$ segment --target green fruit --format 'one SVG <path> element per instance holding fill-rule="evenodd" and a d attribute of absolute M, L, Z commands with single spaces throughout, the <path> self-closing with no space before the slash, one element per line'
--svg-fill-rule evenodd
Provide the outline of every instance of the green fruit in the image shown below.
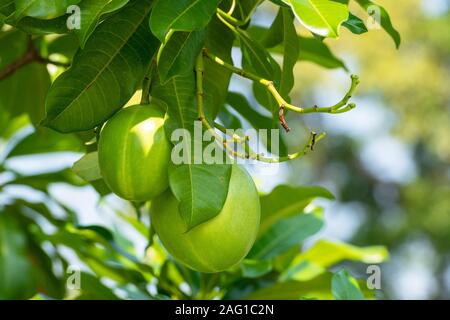
<path fill-rule="evenodd" d="M 252 179 L 244 169 L 234 164 L 232 171 L 228 194 L 223 208 L 217 216 L 201 224 L 186 232 L 186 226 L 178 210 L 179 203 L 169 190 L 152 201 L 151 216 L 151 222 L 161 241 L 170 254 L 187 266 L 197 271 L 210 273 L 224 271 L 237 264 L 245 257 L 253 245 L 258 232 L 260 220 L 260 206 L 258 193 Z"/>
<path fill-rule="evenodd" d="M 98 150 L 100 170 L 106 183 L 111 190 L 124 199 L 136 201 L 146 201 L 162 193 L 168 186 L 168 164 L 170 160 L 170 144 L 164 132 L 164 113 L 154 105 L 138 105 L 122 109 L 106 123 L 101 132 Z"/>

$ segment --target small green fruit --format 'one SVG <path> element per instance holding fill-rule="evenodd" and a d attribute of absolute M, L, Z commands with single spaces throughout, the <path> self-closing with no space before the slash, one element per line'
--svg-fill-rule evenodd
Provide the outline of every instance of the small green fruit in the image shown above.
<path fill-rule="evenodd" d="M 105 182 L 112 191 L 124 199 L 136 201 L 146 201 L 162 193 L 168 186 L 168 164 L 170 160 L 170 144 L 164 132 L 164 113 L 153 105 L 137 105 L 125 108 L 112 117 L 105 125 L 101 131 L 98 149 L 100 169 Z"/>
<path fill-rule="evenodd" d="M 210 273 L 224 271 L 239 263 L 247 254 L 253 245 L 258 232 L 260 220 L 260 206 L 258 193 L 252 179 L 245 170 L 237 165 L 233 165 L 228 194 L 223 209 L 217 216 L 201 224 L 186 232 L 186 226 L 178 210 L 179 203 L 169 190 L 152 200 L 151 215 L 151 222 L 162 243 L 172 256 L 192 269 L 202 272 Z"/>

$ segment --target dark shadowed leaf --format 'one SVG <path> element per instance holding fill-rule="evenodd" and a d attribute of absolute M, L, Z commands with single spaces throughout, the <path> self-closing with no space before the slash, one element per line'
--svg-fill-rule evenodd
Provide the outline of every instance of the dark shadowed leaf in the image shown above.
<path fill-rule="evenodd" d="M 358 17 L 350 13 L 347 21 L 343 23 L 344 28 L 345 27 L 353 33 L 356 34 L 362 34 L 367 32 L 368 30 L 363 21 Z"/>
<path fill-rule="evenodd" d="M 195 62 L 204 44 L 205 30 L 199 30 L 201 31 L 185 32 L 175 32 L 165 44 L 161 48 L 158 54 L 158 69 L 161 82 L 164 83 L 168 80 L 180 74 L 185 74 L 190 71 L 192 72 L 194 69 Z"/>
<path fill-rule="evenodd" d="M 261 196 L 261 218 L 260 235 L 261 235 L 280 219 L 301 213 L 305 207 L 315 199 L 319 197 L 329 199 L 334 199 L 333 195 L 328 191 L 322 187 L 310 186 L 291 187 L 291 186 L 282 185 L 275 188 L 270 194 Z"/>

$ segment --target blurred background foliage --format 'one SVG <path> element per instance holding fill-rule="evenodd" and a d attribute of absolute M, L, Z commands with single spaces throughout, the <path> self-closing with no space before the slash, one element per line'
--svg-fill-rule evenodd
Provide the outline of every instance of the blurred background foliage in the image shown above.
<path fill-rule="evenodd" d="M 349 283 L 341 280 L 350 277 L 345 271 L 330 274 L 344 267 L 359 279 L 366 279 L 366 264 L 385 262 L 388 256 L 383 246 L 389 250 L 389 260 L 382 264 L 382 291 L 368 293 L 362 281 L 361 289 L 366 297 L 409 299 L 450 298 L 450 145 L 449 141 L 450 73 L 450 0 L 378 0 L 387 10 L 402 35 L 402 45 L 398 52 L 384 31 L 373 29 L 358 37 L 343 29 L 340 40 L 325 40 L 333 53 L 320 66 L 301 60 L 295 68 L 296 85 L 291 99 L 298 104 L 328 104 L 337 100 L 347 88 L 348 76 L 342 65 L 363 80 L 355 95 L 358 108 L 344 115 L 287 115 L 294 132 L 286 137 L 287 147 L 297 150 L 298 135 L 311 129 L 329 134 L 308 157 L 281 166 L 281 172 L 270 176 L 265 165 L 249 167 L 262 193 L 262 202 L 269 212 L 283 207 L 279 190 L 296 200 L 296 210 L 307 211 L 325 226 L 311 238 L 305 239 L 317 231 L 311 221 L 305 226 L 305 238 L 293 234 L 291 240 L 304 243 L 300 254 L 297 246 L 274 254 L 270 260 L 247 259 L 238 269 L 216 275 L 204 275 L 188 270 L 171 259 L 149 231 L 146 208 L 136 210 L 143 216 L 139 221 L 135 207 L 107 193 L 101 182 L 93 184 L 96 191 L 75 175 L 70 168 L 85 149 L 82 143 L 94 138 L 95 132 L 65 135 L 29 125 L 41 119 L 41 114 L 27 116 L 22 112 L 42 100 L 50 83 L 50 78 L 40 64 L 26 66 L 0 87 L 0 298 L 156 299 L 161 298 L 337 298 Z M 17 30 L 0 33 L 1 69 L 26 50 L 26 37 Z M 51 38 L 35 42 L 40 51 L 70 60 L 75 48 L 67 37 Z M 269 4 L 257 9 L 251 25 L 270 26 L 277 7 Z M 232 89 L 247 97 L 252 106 L 256 106 L 249 84 L 233 77 Z M 324 200 L 332 197 L 322 188 L 311 189 L 312 196 L 302 199 L 297 196 L 306 192 L 298 185 L 322 185 L 336 196 L 336 201 Z M 69 266 L 79 266 L 83 291 L 76 290 L 76 282 Z M 289 222 L 305 225 L 301 219 L 294 217 Z M 53 67 L 50 74 L 54 77 L 62 70 Z M 234 50 L 234 59 L 239 59 L 239 50 Z M 95 174 L 79 165 L 85 174 Z M 74 290 L 65 286 L 74 281 Z M 298 31 L 306 36 L 303 29 L 298 25 Z M 351 12 L 362 13 L 355 6 Z M 315 60 L 310 55 L 302 60 Z M 316 196 L 315 206 L 309 205 Z"/>
<path fill-rule="evenodd" d="M 358 107 L 355 111 L 339 118 L 327 116 L 312 116 L 301 124 L 318 130 L 323 129 L 331 135 L 319 150 L 302 162 L 296 162 L 297 176 L 312 182 L 321 181 L 336 194 L 340 202 L 330 210 L 328 224 L 333 235 L 359 245 L 378 243 L 387 246 L 391 254 L 391 260 L 383 266 L 383 291 L 387 298 L 450 298 L 450 183 L 450 118 L 449 114 L 450 102 L 450 35 L 447 31 L 450 27 L 450 1 L 441 0 L 428 1 L 416 0 L 401 1 L 379 1 L 388 11 L 402 36 L 402 44 L 398 52 L 386 42 L 386 34 L 376 29 L 356 38 L 346 31 L 339 40 L 327 42 L 337 56 L 342 57 L 351 71 L 361 76 L 362 83 L 356 95 Z M 342 71 L 325 70 L 314 65 L 301 62 L 297 66 L 297 95 L 293 100 L 333 99 L 337 94 L 335 83 L 346 83 Z"/>

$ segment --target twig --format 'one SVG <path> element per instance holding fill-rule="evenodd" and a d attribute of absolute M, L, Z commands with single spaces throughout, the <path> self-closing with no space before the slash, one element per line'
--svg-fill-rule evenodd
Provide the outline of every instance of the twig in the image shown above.
<path fill-rule="evenodd" d="M 218 64 L 236 74 L 265 86 L 267 89 L 277 102 L 279 109 L 279 120 L 286 132 L 290 130 L 284 117 L 285 113 L 285 110 L 290 110 L 299 113 L 326 113 L 337 114 L 349 111 L 355 108 L 356 104 L 347 104 L 356 88 L 359 83 L 359 78 L 355 75 L 351 75 L 351 86 L 344 98 L 336 104 L 330 107 L 320 107 L 316 106 L 309 108 L 304 108 L 295 106 L 287 102 L 280 94 L 272 81 L 260 77 L 245 70 L 238 68 L 233 65 L 226 62 L 220 58 L 212 54 L 206 49 L 203 50 L 203 55 Z"/>
<path fill-rule="evenodd" d="M 203 54 L 200 54 L 197 59 L 195 70 L 196 72 L 196 86 L 197 102 L 199 119 L 211 133 L 217 142 L 222 145 L 231 156 L 243 159 L 250 159 L 268 163 L 277 163 L 289 161 L 303 156 L 314 149 L 315 144 L 325 137 L 325 133 L 318 134 L 311 132 L 307 144 L 303 147 L 301 151 L 282 157 L 265 157 L 263 154 L 254 152 L 249 145 L 249 137 L 241 137 L 235 134 L 230 134 L 230 130 L 228 130 L 220 124 L 215 123 L 215 127 L 212 126 L 206 118 L 204 110 L 204 106 L 203 77 L 204 75 Z M 233 146 L 236 143 L 240 144 L 244 149 L 245 153 L 244 154 L 237 151 L 233 148 L 229 146 L 229 141 L 228 141 L 215 131 L 216 128 L 232 139 Z"/>
<path fill-rule="evenodd" d="M 33 62 L 44 64 L 51 64 L 57 66 L 66 67 L 70 66 L 68 64 L 56 61 L 51 60 L 48 58 L 41 57 L 38 51 L 33 44 L 33 43 L 30 39 L 27 50 L 24 55 L 15 61 L 8 65 L 2 70 L 0 72 L 0 81 L 1 81 L 12 75 L 17 71 L 23 67 Z"/>
<path fill-rule="evenodd" d="M 152 77 L 155 66 L 155 62 L 153 59 L 144 77 L 142 85 L 141 101 L 140 102 L 141 105 L 146 105 L 150 103 L 150 92 L 152 84 Z"/>

